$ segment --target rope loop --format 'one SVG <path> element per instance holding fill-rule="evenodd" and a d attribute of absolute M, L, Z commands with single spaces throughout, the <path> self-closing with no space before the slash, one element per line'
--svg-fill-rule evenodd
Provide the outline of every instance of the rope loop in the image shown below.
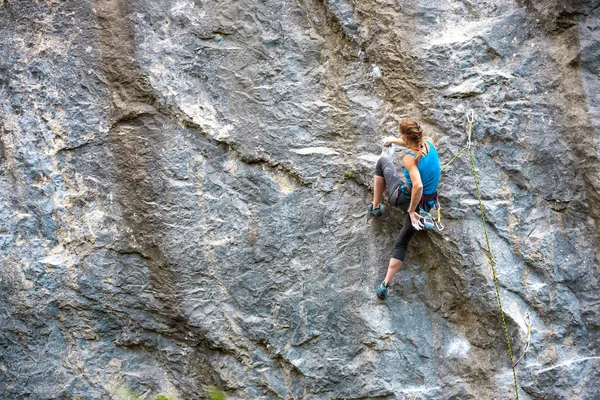
<path fill-rule="evenodd" d="M 495 261 L 492 253 L 483 206 L 475 164 L 471 136 L 474 119 L 474 112 L 471 108 L 466 115 L 468 124 L 467 131 L 467 145 L 445 165 L 440 169 L 443 171 L 466 150 L 469 150 L 472 173 L 476 189 L 477 196 L 485 237 L 487 247 L 486 251 L 488 255 L 491 268 L 496 295 L 500 313 L 506 342 L 510 361 L 512 367 L 516 400 L 519 400 L 519 395 L 517 377 L 515 368 L 522 359 L 529 348 L 531 328 L 531 320 L 528 312 L 525 319 L 528 327 L 527 343 L 521 356 L 515 363 L 510 340 L 504 310 L 503 310 Z M 439 223 L 438 230 L 442 231 L 444 227 L 441 224 L 440 216 L 438 210 L 438 218 L 435 225 Z"/>

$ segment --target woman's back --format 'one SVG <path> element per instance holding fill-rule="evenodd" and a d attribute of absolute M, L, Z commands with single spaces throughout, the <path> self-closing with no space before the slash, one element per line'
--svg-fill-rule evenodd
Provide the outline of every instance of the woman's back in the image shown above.
<path fill-rule="evenodd" d="M 426 155 L 420 157 L 417 166 L 420 174 L 423 187 L 423 195 L 429 195 L 434 194 L 437 190 L 441 175 L 441 167 L 438 154 L 433 144 L 428 139 L 426 142 L 429 147 L 429 150 Z M 412 182 L 408 170 L 404 167 L 404 174 L 409 186 L 412 186 Z M 412 156 L 417 157 L 413 152 L 409 152 Z"/>

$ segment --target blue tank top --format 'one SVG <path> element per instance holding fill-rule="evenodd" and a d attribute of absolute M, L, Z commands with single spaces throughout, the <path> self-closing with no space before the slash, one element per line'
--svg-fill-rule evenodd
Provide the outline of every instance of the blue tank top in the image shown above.
<path fill-rule="evenodd" d="M 423 195 L 429 195 L 434 194 L 437 190 L 441 174 L 441 168 L 437 151 L 431 142 L 427 141 L 431 150 L 426 155 L 421 157 L 417 165 L 421 178 L 423 186 Z M 404 175 L 408 184 L 412 187 L 409 171 L 404 167 Z M 411 152 L 408 153 L 416 158 L 415 154 Z"/>

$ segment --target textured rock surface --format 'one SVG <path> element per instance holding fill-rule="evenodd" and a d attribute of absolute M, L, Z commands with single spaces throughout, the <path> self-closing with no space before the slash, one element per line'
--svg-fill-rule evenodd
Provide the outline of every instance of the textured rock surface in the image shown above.
<path fill-rule="evenodd" d="M 475 155 L 512 345 L 517 354 L 527 333 L 523 316 L 529 311 L 534 325 L 531 350 L 518 370 L 521 399 L 600 398 L 600 291 L 598 262 L 600 243 L 600 27 L 597 1 L 523 1 L 283 0 L 161 1 L 157 0 L 37 1 L 0 0 L 0 394 L 9 399 L 111 399 L 120 384 L 148 396 L 161 392 L 183 399 L 202 398 L 206 383 L 224 388 L 232 399 L 310 398 L 453 399 L 504 399 L 515 395 L 467 153 L 446 170 L 441 188 L 446 231 L 417 235 L 386 304 L 378 302 L 373 291 L 383 276 L 402 214 L 395 212 L 386 220 L 370 220 L 365 212 L 372 172 L 382 138 L 394 133 L 397 120 L 413 115 L 436 139 L 444 162 L 465 145 L 465 110 L 475 109 Z"/>

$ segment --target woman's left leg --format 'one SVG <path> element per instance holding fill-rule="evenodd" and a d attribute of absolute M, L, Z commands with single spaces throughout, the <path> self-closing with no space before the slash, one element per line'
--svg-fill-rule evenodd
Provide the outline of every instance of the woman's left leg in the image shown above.
<path fill-rule="evenodd" d="M 375 205 L 379 205 L 381 203 L 383 196 L 384 191 L 386 187 L 386 182 L 384 177 L 375 175 L 374 178 L 373 204 Z"/>
<path fill-rule="evenodd" d="M 393 162 L 389 157 L 381 156 L 376 165 L 374 176 L 374 185 L 372 209 L 376 209 L 380 204 L 382 200 L 384 192 L 387 186 L 390 198 L 393 193 L 402 182 Z M 391 201 L 390 199 L 390 205 L 395 206 Z"/>

